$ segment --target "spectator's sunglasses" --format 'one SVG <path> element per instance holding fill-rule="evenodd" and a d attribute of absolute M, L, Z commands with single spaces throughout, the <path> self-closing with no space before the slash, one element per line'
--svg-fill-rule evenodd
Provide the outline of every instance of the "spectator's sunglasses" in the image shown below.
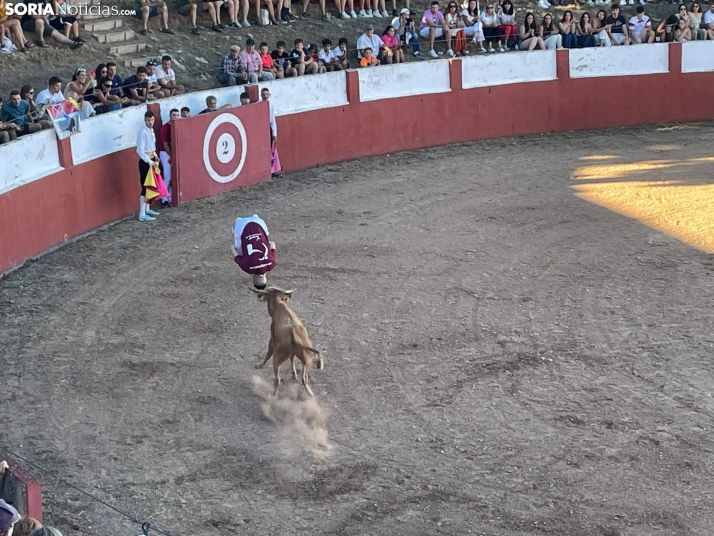
<path fill-rule="evenodd" d="M 493 6 L 490 5 L 486 7 L 487 11 L 491 11 L 493 10 Z"/>
<path fill-rule="evenodd" d="M 34 90 L 35 89 L 31 90 L 30 90 L 25 93 L 27 94 L 33 94 L 35 93 Z"/>
<path fill-rule="evenodd" d="M 679 11 L 685 11 L 686 13 L 687 9 L 686 6 L 680 6 L 679 9 Z"/>

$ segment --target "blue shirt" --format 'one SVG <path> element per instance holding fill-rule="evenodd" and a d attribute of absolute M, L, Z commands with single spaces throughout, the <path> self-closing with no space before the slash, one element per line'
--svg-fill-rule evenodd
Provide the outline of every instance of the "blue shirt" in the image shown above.
<path fill-rule="evenodd" d="M 27 126 L 28 123 L 25 115 L 29 112 L 29 103 L 22 99 L 17 107 L 13 106 L 11 102 L 5 103 L 2 109 L 2 121 L 12 122 L 20 126 Z"/>

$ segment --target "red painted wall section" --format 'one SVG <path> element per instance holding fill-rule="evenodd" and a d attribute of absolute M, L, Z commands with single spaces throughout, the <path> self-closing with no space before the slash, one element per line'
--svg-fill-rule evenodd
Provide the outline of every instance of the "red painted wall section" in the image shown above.
<path fill-rule="evenodd" d="M 41 484 L 33 477 L 31 473 L 18 463 L 10 456 L 2 450 L 0 450 L 0 460 L 8 460 L 9 470 L 24 488 L 25 504 L 14 504 L 21 514 L 31 517 L 42 523 L 42 511 Z"/>

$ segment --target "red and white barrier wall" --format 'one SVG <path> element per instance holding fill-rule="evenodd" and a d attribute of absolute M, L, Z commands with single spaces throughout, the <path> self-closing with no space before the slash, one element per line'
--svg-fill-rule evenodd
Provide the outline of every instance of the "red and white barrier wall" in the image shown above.
<path fill-rule="evenodd" d="M 357 158 L 473 140 L 538 133 L 713 119 L 714 115 L 714 41 L 489 55 L 453 60 L 421 62 L 277 81 L 259 85 L 270 88 L 278 126 L 278 148 L 284 171 L 294 171 Z M 0 274 L 13 269 L 26 261 L 71 239 L 135 213 L 139 189 L 135 141 L 146 107 L 136 107 L 83 121 L 81 133 L 59 143 L 52 132 L 39 133 L 0 147 L 4 169 L 0 177 Z M 179 121 L 171 127 L 178 144 L 174 179 L 175 200 L 181 202 L 270 178 L 267 106 L 252 106 Z M 258 97 L 258 86 L 237 86 L 194 93 L 166 99 L 148 106 L 166 122 L 170 109 L 189 106 L 193 114 L 205 108 L 205 97 L 214 95 L 220 104 L 238 105 L 240 92 L 248 90 L 254 102 Z M 230 155 L 220 155 L 218 145 L 228 143 Z M 220 181 L 207 169 L 212 166 L 219 170 Z M 207 132 L 218 115 L 221 125 Z"/>

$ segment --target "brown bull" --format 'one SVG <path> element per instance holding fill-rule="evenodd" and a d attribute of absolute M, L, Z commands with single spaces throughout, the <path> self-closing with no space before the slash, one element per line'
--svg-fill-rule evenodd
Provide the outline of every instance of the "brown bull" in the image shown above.
<path fill-rule="evenodd" d="M 272 319 L 271 326 L 271 334 L 267 353 L 263 361 L 256 365 L 257 369 L 263 368 L 272 355 L 275 378 L 275 396 L 281 381 L 279 373 L 280 366 L 290 358 L 292 365 L 293 376 L 297 381 L 297 373 L 294 358 L 296 357 L 302 362 L 302 383 L 311 397 L 313 393 L 309 385 L 308 373 L 312 360 L 312 353 L 317 356 L 317 370 L 322 370 L 324 366 L 323 359 L 319 351 L 313 348 L 306 329 L 297 316 L 286 303 L 291 299 L 292 290 L 284 291 L 274 287 L 263 290 L 258 290 L 251 288 L 258 296 L 258 300 L 267 302 L 268 312 Z"/>

